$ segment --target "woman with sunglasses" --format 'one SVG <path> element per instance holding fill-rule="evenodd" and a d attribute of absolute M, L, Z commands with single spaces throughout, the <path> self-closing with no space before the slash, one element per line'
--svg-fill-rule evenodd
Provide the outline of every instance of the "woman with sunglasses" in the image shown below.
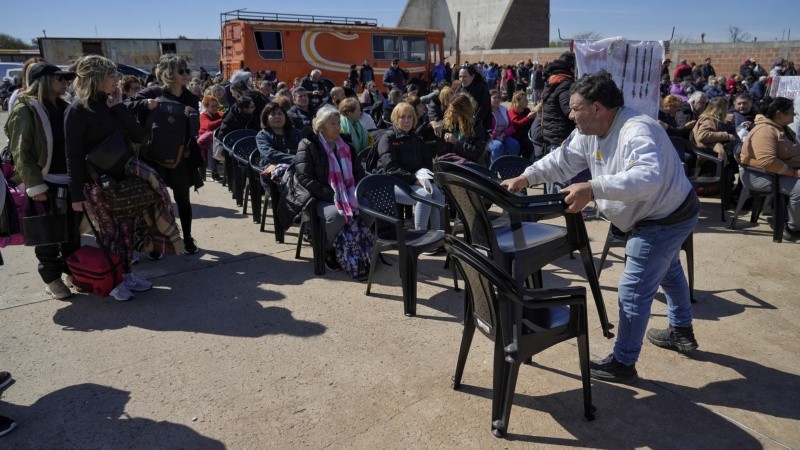
<path fill-rule="evenodd" d="M 64 118 L 68 103 L 61 98 L 65 93 L 70 81 L 75 78 L 75 73 L 63 71 L 56 66 L 45 62 L 39 62 L 29 67 L 27 75 L 27 89 L 19 95 L 7 121 L 6 129 L 9 139 L 9 145 L 15 161 L 15 168 L 26 187 L 26 195 L 36 202 L 42 202 L 49 210 L 55 210 L 59 201 L 63 206 L 57 214 L 66 214 L 69 240 L 60 244 L 35 246 L 39 274 L 46 285 L 45 291 L 54 298 L 61 300 L 71 297 L 72 276 L 64 260 L 80 246 L 80 234 L 78 230 L 80 216 L 67 207 L 71 202 L 68 189 L 67 161 L 64 134 Z M 66 285 L 62 278 L 62 274 L 66 274 Z"/>
<path fill-rule="evenodd" d="M 187 118 L 198 111 L 200 99 L 186 88 L 191 77 L 185 58 L 175 54 L 165 54 L 160 58 L 155 70 L 159 85 L 141 90 L 127 105 L 136 113 L 140 123 L 146 124 L 148 117 L 157 106 L 160 96 L 178 102 L 185 106 L 184 113 Z M 145 155 L 143 159 L 157 170 L 167 185 L 171 188 L 177 207 L 184 238 L 184 253 L 195 254 L 198 250 L 192 234 L 192 206 L 190 200 L 190 191 L 193 186 L 196 190 L 203 185 L 202 174 L 205 169 L 199 147 L 196 141 L 197 135 L 191 135 L 190 128 L 187 124 L 185 140 L 189 155 L 184 156 L 175 168 L 167 168 L 149 160 Z M 163 256 L 154 252 L 149 255 L 151 259 L 159 259 Z"/>

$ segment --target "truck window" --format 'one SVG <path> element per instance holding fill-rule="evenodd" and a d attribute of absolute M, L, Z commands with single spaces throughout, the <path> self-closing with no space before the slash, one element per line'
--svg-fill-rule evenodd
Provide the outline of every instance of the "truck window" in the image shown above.
<path fill-rule="evenodd" d="M 399 59 L 400 57 L 399 36 L 393 35 L 373 35 L 373 60 L 386 60 Z"/>
<path fill-rule="evenodd" d="M 426 62 L 426 40 L 424 37 L 410 36 L 402 36 L 402 59 L 411 62 Z"/>
<path fill-rule="evenodd" d="M 255 31 L 256 46 L 261 57 L 266 60 L 283 60 L 283 46 L 281 33 L 277 31 Z"/>

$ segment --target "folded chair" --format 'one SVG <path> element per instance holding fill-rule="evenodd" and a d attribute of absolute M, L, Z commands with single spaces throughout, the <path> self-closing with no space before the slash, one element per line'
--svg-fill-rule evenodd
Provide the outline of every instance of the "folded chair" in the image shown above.
<path fill-rule="evenodd" d="M 261 156 L 259 151 L 256 147 L 251 153 L 248 159 L 247 174 L 247 184 L 250 188 L 244 191 L 243 208 L 243 214 L 247 214 L 248 201 L 250 203 L 253 220 L 253 222 L 261 224 L 262 218 L 261 212 L 262 204 L 262 198 L 265 194 L 265 190 L 262 185 L 261 181 L 262 175 L 261 176 L 260 160 Z M 267 207 L 265 202 L 264 207 Z"/>
<path fill-rule="evenodd" d="M 237 206 L 243 206 L 242 214 L 246 214 L 246 205 L 244 202 L 244 194 L 248 186 L 250 167 L 250 155 L 257 147 L 255 136 L 247 136 L 237 141 L 232 148 L 233 176 L 233 197 L 236 201 Z"/>
<path fill-rule="evenodd" d="M 551 289 L 524 289 L 504 269 L 467 243 L 452 236 L 447 236 L 445 248 L 454 259 L 464 278 L 468 300 L 466 318 L 452 386 L 455 390 L 460 388 L 466 361 L 476 328 L 494 342 L 491 429 L 495 437 L 503 437 L 507 433 L 519 370 L 521 365 L 540 352 L 557 344 L 575 338 L 577 343 L 583 395 L 584 416 L 589 420 L 594 420 L 589 369 L 589 352 L 586 295 L 583 287 Z"/>
<path fill-rule="evenodd" d="M 434 201 L 419 196 L 401 179 L 387 175 L 368 175 L 357 184 L 356 193 L 361 214 L 375 219 L 372 226 L 375 242 L 372 255 L 366 291 L 366 295 L 370 294 L 372 280 L 380 253 L 387 250 L 398 250 L 405 316 L 416 316 L 417 288 L 417 262 L 419 255 L 426 251 L 437 249 L 443 245 L 445 233 L 443 230 L 418 230 L 404 227 L 404 222 L 399 213 L 399 207 L 405 206 L 396 204 L 395 189 L 399 189 L 415 200 L 439 209 L 443 223 L 447 220 L 445 206 Z"/>
<path fill-rule="evenodd" d="M 541 269 L 558 258 L 576 250 L 580 251 L 585 273 L 591 288 L 602 326 L 604 336 L 611 337 L 610 328 L 582 214 L 564 214 L 563 194 L 554 194 L 534 196 L 521 196 L 510 193 L 497 183 L 489 182 L 481 175 L 471 174 L 451 163 L 439 161 L 434 164 L 434 179 L 457 210 L 464 223 L 464 230 L 467 241 L 476 248 L 489 252 L 492 259 L 507 270 L 518 284 L 522 285 L 529 276 L 533 276 L 534 287 L 542 287 Z M 496 227 L 492 225 L 484 201 L 489 201 L 510 214 L 510 224 Z M 526 218 L 551 215 L 559 213 L 565 221 L 565 227 L 522 220 Z"/>
<path fill-rule="evenodd" d="M 231 131 L 223 136 L 221 140 L 223 145 L 224 167 L 223 182 L 228 188 L 229 192 L 233 192 L 232 182 L 234 169 L 233 152 L 234 145 L 241 139 L 250 136 L 256 136 L 257 132 L 249 129 L 241 129 Z"/>

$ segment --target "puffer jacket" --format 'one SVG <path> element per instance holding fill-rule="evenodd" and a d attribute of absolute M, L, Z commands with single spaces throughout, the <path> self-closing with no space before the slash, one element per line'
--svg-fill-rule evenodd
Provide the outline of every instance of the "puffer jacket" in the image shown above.
<path fill-rule="evenodd" d="M 334 191 L 328 183 L 329 169 L 327 156 L 315 133 L 307 133 L 305 138 L 299 143 L 294 166 L 284 177 L 286 187 L 283 192 L 278 207 L 279 222 L 284 229 L 288 228 L 311 200 L 316 199 L 327 202 L 332 203 L 334 199 Z M 351 145 L 353 176 L 357 184 L 366 174 L 360 159 Z M 346 143 L 350 136 L 342 136 Z"/>
<path fill-rule="evenodd" d="M 422 168 L 432 169 L 433 153 L 425 144 L 418 134 L 412 130 L 410 133 L 406 133 L 393 126 L 379 138 L 377 145 L 377 150 L 379 158 L 375 173 L 391 175 L 401 179 L 410 185 L 417 181 L 415 172 Z"/>
<path fill-rule="evenodd" d="M 575 129 L 575 124 L 569 117 L 570 110 L 569 105 L 570 89 L 574 81 L 572 76 L 552 85 L 551 83 L 546 84 L 542 94 L 543 108 L 541 116 L 542 118 L 542 132 L 545 143 L 551 145 L 560 145 L 570 134 Z"/>
<path fill-rule="evenodd" d="M 743 165 L 758 167 L 770 172 L 787 174 L 789 170 L 800 168 L 800 145 L 794 132 L 787 127 L 781 127 L 764 115 L 756 115 L 755 125 L 742 145 L 740 160 Z"/>
<path fill-rule="evenodd" d="M 30 197 L 46 192 L 48 188 L 44 179 L 49 172 L 53 155 L 53 139 L 51 125 L 44 105 L 32 98 L 22 95 L 17 100 L 5 126 L 5 132 L 9 139 L 9 148 L 14 158 L 15 168 L 26 187 L 26 194 Z M 66 103 L 59 98 L 58 101 Z"/>

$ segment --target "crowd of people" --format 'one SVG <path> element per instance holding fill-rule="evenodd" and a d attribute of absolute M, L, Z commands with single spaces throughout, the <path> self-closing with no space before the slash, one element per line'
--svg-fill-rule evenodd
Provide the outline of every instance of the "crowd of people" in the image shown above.
<path fill-rule="evenodd" d="M 787 126 L 795 116 L 791 100 L 765 97 L 769 76 L 794 74 L 794 64 L 780 59 L 767 74 L 752 58 L 745 61 L 739 74 L 718 78 L 709 58 L 695 68 L 682 60 L 670 78 L 670 59 L 663 62 L 662 104 L 657 122 L 625 107 L 611 77 L 603 73 L 575 80 L 575 55 L 569 52 L 546 64 L 530 61 L 512 65 L 435 63 L 428 84 L 414 78 L 394 59 L 379 85 L 369 61 L 354 65 L 340 86 L 329 86 L 318 68 L 287 85 L 273 72 L 241 69 L 226 80 L 203 71 L 193 79 L 185 58 L 172 54 L 163 55 L 147 81 L 130 76 L 119 78 L 114 62 L 101 56 L 83 56 L 66 71 L 37 58 L 24 64 L 24 85 L 14 96 L 6 129 L 18 176 L 30 198 L 54 209 L 53 195 L 66 193 L 69 241 L 38 246 L 34 250 L 48 295 L 63 300 L 78 290 L 64 258 L 80 246 L 79 224 L 86 213 L 96 225 L 98 242 L 122 259 L 124 277 L 109 295 L 123 302 L 153 285 L 133 272 L 138 253 L 155 260 L 182 252 L 192 255 L 199 250 L 192 231 L 191 189 L 200 189 L 208 171 L 214 181 L 221 177 L 213 142 L 238 129 L 254 131 L 264 183 L 276 182 L 282 192 L 278 223 L 289 227 L 313 198 L 325 231 L 325 263 L 329 270 L 340 270 L 335 237 L 360 217 L 355 187 L 368 173 L 392 175 L 424 198 L 443 203 L 443 192 L 425 176 L 436 160 L 487 165 L 505 155 L 519 155 L 536 163 L 521 177 L 505 183 L 509 190 L 518 191 L 533 183 L 547 182 L 550 191 L 562 186 L 570 212 L 579 212 L 592 199 L 619 228 L 644 244 L 662 246 L 666 252 L 656 273 L 643 274 L 627 268 L 620 289 L 622 323 L 613 355 L 593 366 L 593 376 L 609 381 L 632 382 L 636 377 L 635 364 L 643 336 L 657 345 L 688 351 L 696 348 L 685 285 L 676 252 L 697 221 L 697 202 L 681 164 L 702 166 L 702 155 L 673 155 L 667 136 L 681 137 L 734 165 L 733 147 L 744 138 L 741 162 L 786 176 L 780 188 L 790 196 L 787 237 L 800 236 L 800 144 Z M 168 104 L 177 108 L 181 145 L 176 160 L 166 163 L 149 128 Z M 108 190 L 129 181 L 137 182 L 150 200 L 134 214 L 120 215 L 109 200 Z M 646 318 L 632 312 L 638 308 L 647 309 L 659 284 L 669 290 L 670 328 L 645 332 Z M 411 205 L 416 229 L 443 229 L 440 211 L 397 191 L 397 203 Z M 110 135 L 125 141 L 125 157 L 114 167 L 99 167 L 92 158 L 107 150 Z M 610 160 L 641 161 L 642 178 L 631 171 L 614 171 Z M 604 164 L 593 163 L 599 140 L 619 154 L 603 155 Z M 647 226 L 674 230 L 669 240 L 659 241 Z M 640 184 L 654 171 L 665 170 L 661 185 Z M 756 177 L 740 181 L 759 187 L 769 180 Z M 645 276 L 649 284 L 632 288 L 629 281 Z M 647 255 L 628 254 L 629 260 L 639 260 L 646 266 Z M 631 134 L 628 123 L 641 134 Z M 171 205 L 175 200 L 178 222 Z"/>

